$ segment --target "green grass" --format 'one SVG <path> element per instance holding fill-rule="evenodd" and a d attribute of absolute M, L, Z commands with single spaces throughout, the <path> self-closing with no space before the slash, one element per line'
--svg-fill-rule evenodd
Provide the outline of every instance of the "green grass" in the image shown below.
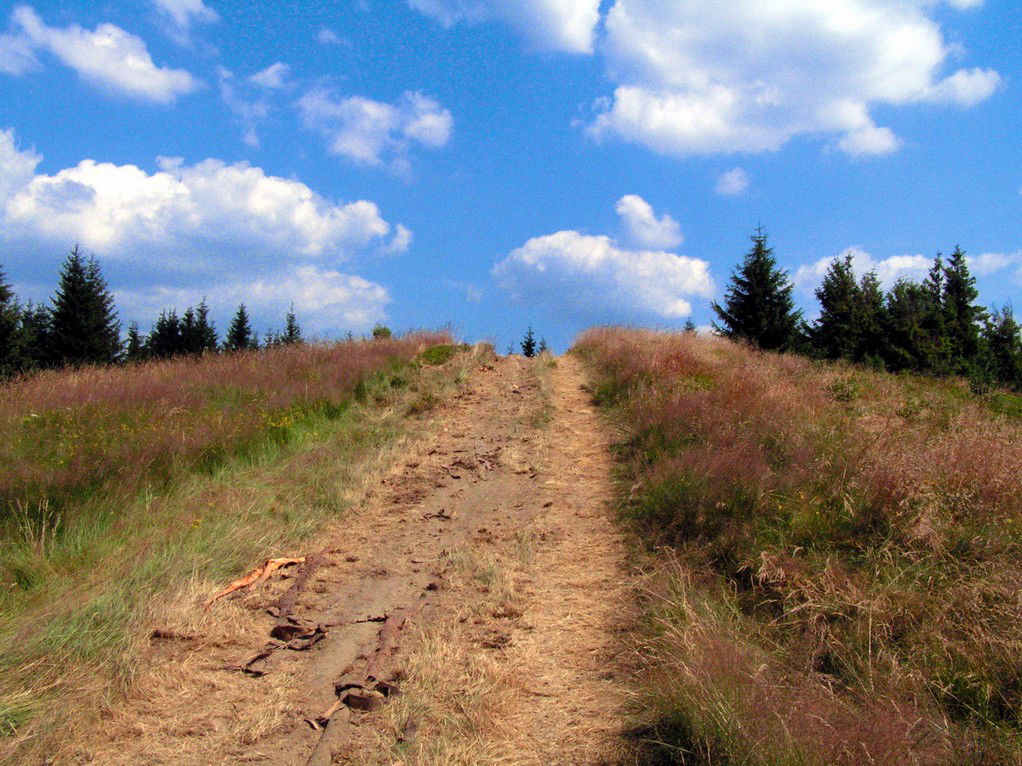
<path fill-rule="evenodd" d="M 468 347 L 463 345 L 447 344 L 439 344 L 430 347 L 420 353 L 419 358 L 424 364 L 436 366 L 445 364 L 453 358 L 459 353 L 466 351 Z"/>
<path fill-rule="evenodd" d="M 249 440 L 243 449 L 233 449 L 140 490 L 109 487 L 82 500 L 67 515 L 38 510 L 8 521 L 8 536 L 0 550 L 0 675 L 0 761 L 5 748 L 2 735 L 8 734 L 10 753 L 22 753 L 59 734 L 62 716 L 82 712 L 81 706 L 56 704 L 97 683 L 113 691 L 131 679 L 136 664 L 138 640 L 162 601 L 189 581 L 226 582 L 269 556 L 302 554 L 309 541 L 344 515 L 371 465 L 408 429 L 409 404 L 422 395 L 443 399 L 472 355 L 464 353 L 465 364 L 427 370 L 405 361 L 365 378 L 348 397 L 323 405 L 275 412 L 261 438 Z"/>

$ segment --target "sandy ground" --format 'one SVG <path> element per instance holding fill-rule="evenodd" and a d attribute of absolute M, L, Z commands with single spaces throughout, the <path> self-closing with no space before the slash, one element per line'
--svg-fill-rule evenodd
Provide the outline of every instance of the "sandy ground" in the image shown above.
<path fill-rule="evenodd" d="M 109 704 L 104 730 L 87 738 L 69 762 L 152 764 L 259 763 L 263 764 L 402 763 L 611 764 L 629 760 L 622 734 L 629 686 L 625 635 L 632 620 L 624 542 L 611 517 L 609 434 L 585 391 L 579 362 L 568 355 L 551 363 L 506 356 L 477 370 L 459 394 L 430 416 L 432 424 L 374 484 L 354 512 L 302 555 L 314 554 L 305 564 L 277 572 L 268 582 L 202 609 L 194 593 L 152 638 L 150 665 L 123 700 Z"/>

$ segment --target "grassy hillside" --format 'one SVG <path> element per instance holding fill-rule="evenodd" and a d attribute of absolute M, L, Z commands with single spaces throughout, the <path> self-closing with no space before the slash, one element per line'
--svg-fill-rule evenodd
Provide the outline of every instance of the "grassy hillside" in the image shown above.
<path fill-rule="evenodd" d="M 642 647 L 645 675 L 639 736 L 649 743 L 649 759 L 693 763 L 1016 763 L 1022 756 L 1022 621 L 1018 610 L 1022 573 L 1022 430 L 1011 395 L 974 397 L 963 383 L 883 374 L 755 351 L 721 340 L 643 331 L 600 329 L 583 334 L 575 349 L 593 366 L 595 394 L 624 430 L 619 455 L 622 511 L 646 544 L 652 569 Z"/>
<path fill-rule="evenodd" d="M 59 731 L 61 716 L 81 714 L 82 707 L 67 700 L 108 693 L 132 679 L 135 646 L 164 594 L 194 584 L 230 578 L 265 557 L 288 552 L 344 509 L 382 449 L 402 430 L 402 419 L 435 403 L 460 370 L 445 334 L 418 334 L 401 339 L 304 346 L 114 368 L 47 373 L 0 388 L 0 636 L 0 755 Z"/>

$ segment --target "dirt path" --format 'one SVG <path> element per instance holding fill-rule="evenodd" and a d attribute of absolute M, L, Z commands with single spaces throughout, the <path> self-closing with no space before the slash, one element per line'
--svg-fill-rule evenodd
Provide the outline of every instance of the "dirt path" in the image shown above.
<path fill-rule="evenodd" d="M 215 605 L 211 612 L 248 608 L 243 643 L 207 640 L 207 646 L 171 650 L 163 663 L 203 665 L 203 673 L 182 676 L 177 702 L 192 711 L 187 724 L 161 725 L 152 704 L 116 715 L 142 717 L 130 738 L 121 733 L 90 749 L 95 762 L 323 764 L 338 763 L 453 763 L 580 764 L 619 763 L 625 758 L 621 734 L 628 686 L 621 640 L 629 619 L 624 544 L 612 522 L 608 434 L 584 391 L 578 361 L 567 356 L 552 363 L 509 357 L 484 366 L 439 413 L 435 433 L 420 441 L 368 495 L 357 512 L 304 566 L 257 593 Z M 253 724 L 252 705 L 266 707 Z"/>

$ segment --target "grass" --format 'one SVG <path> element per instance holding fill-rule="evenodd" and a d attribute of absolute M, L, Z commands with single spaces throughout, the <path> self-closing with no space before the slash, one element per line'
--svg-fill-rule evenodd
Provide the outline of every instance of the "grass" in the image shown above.
<path fill-rule="evenodd" d="M 75 716 L 95 717 L 95 705 L 84 705 L 89 697 L 111 695 L 130 684 L 138 669 L 139 647 L 163 600 L 192 583 L 228 580 L 266 556 L 290 553 L 348 507 L 371 463 L 400 434 L 418 396 L 441 398 L 457 369 L 422 367 L 416 357 L 445 336 L 417 335 L 402 339 L 274 350 L 265 353 L 159 363 L 132 368 L 49 374 L 15 384 L 1 393 L 0 433 L 7 434 L 8 461 L 17 461 L 21 485 L 5 474 L 6 504 L 0 534 L 0 756 L 33 752 L 62 735 Z M 49 478 L 32 463 L 56 454 L 71 455 L 75 468 Z M 66 438 L 57 447 L 45 442 L 94 427 L 108 436 L 105 445 L 90 433 L 88 450 Z M 31 446 L 18 429 L 40 429 L 41 442 Z M 146 423 L 145 437 L 119 426 L 123 423 Z"/>
<path fill-rule="evenodd" d="M 647 743 L 650 762 L 721 763 L 1014 763 L 1022 759 L 1022 627 L 1017 616 L 1017 592 L 1022 583 L 1022 434 L 1010 393 L 974 397 L 965 383 L 879 373 L 759 352 L 718 339 L 642 331 L 599 329 L 583 334 L 575 348 L 592 366 L 594 395 L 623 430 L 618 455 L 622 515 L 646 543 L 651 570 L 646 628 L 641 639 L 646 665 L 636 736 Z"/>

